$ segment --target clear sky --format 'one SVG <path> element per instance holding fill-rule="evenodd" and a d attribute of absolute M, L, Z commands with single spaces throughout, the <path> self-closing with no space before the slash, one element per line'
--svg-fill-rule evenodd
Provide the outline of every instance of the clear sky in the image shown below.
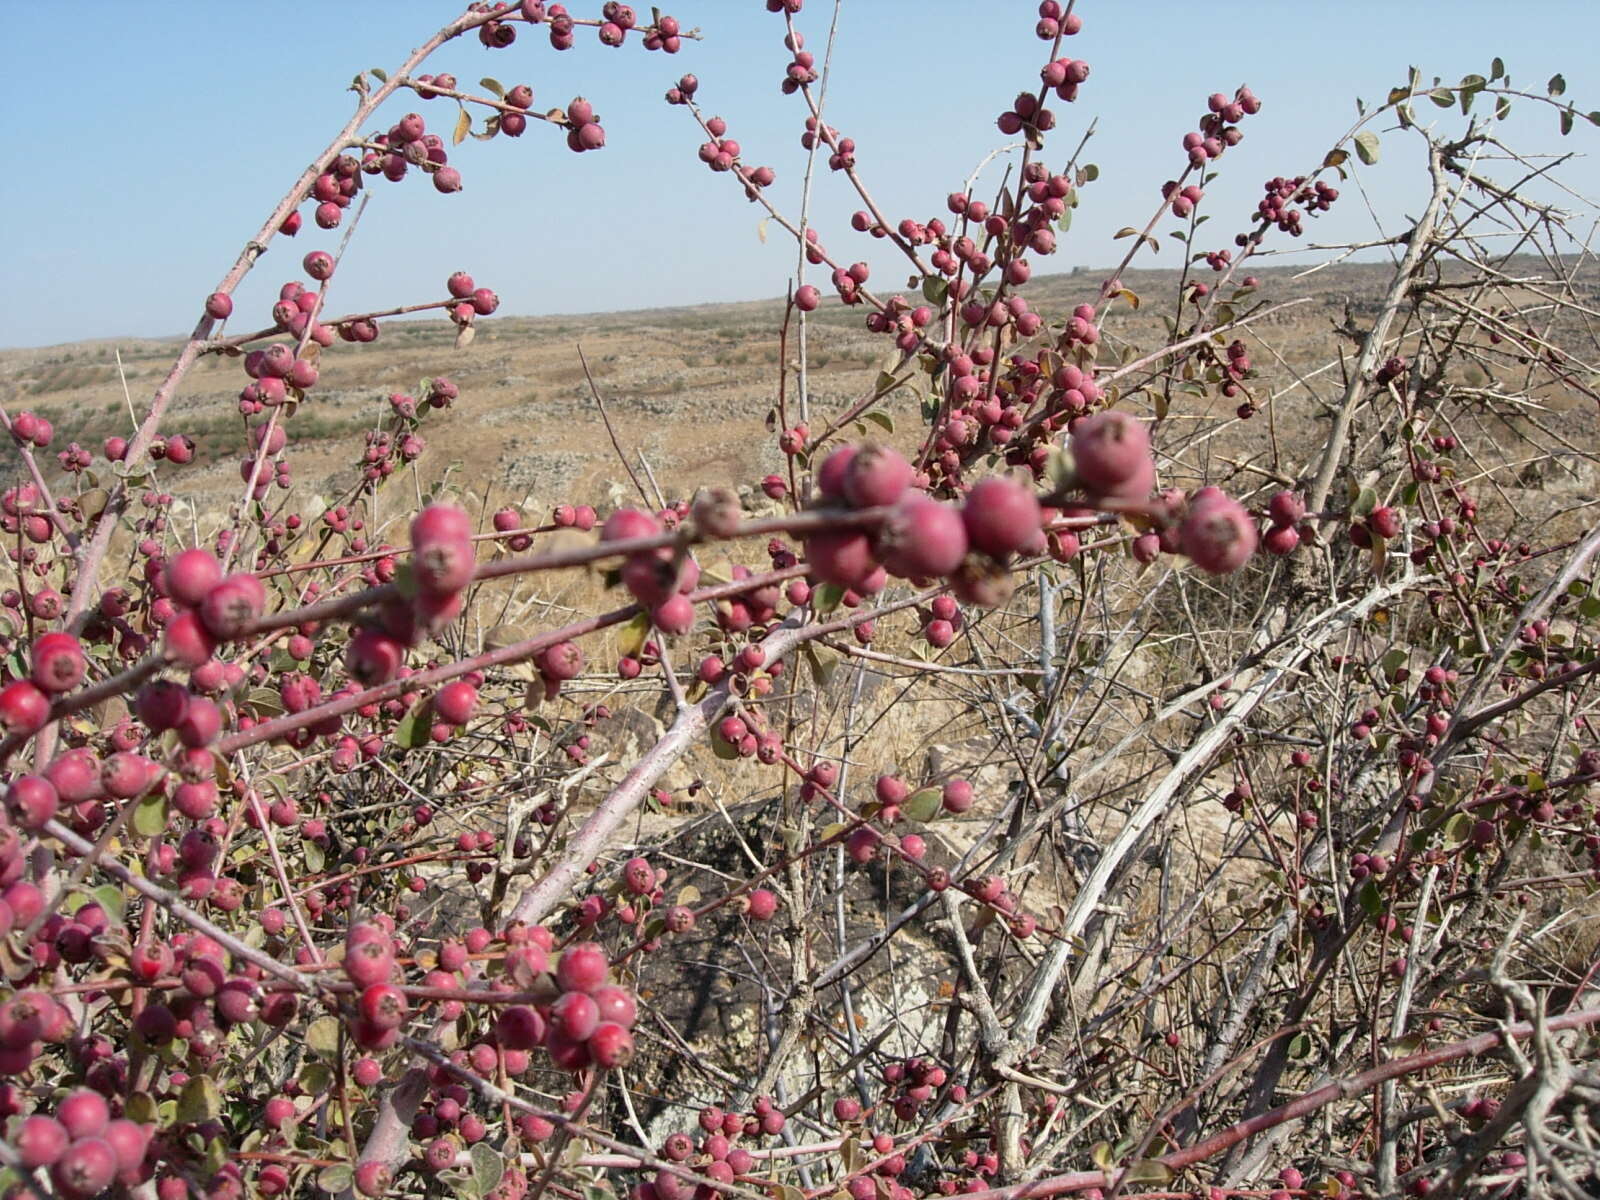
<path fill-rule="evenodd" d="M 393 66 L 459 9 L 433 0 L 293 4 L 255 0 L 81 0 L 69 6 L 0 0 L 7 93 L 0 120 L 8 161 L 0 185 L 7 218 L 0 253 L 0 346 L 40 345 L 97 337 L 178 334 L 289 183 L 348 116 L 357 69 Z M 538 109 L 587 95 L 607 126 L 607 148 L 579 156 L 540 124 L 519 140 L 470 141 L 451 153 L 466 190 L 441 197 L 415 173 L 398 185 L 379 180 L 334 292 L 335 311 L 436 298 L 449 271 L 465 268 L 501 294 L 504 314 L 601 311 L 780 295 L 795 259 L 780 235 L 758 240 L 759 213 L 729 176 L 713 175 L 694 156 L 701 137 L 685 111 L 664 105 L 661 94 L 685 70 L 699 75 L 704 107 L 725 116 L 749 163 L 776 167 L 778 206 L 793 211 L 804 159 L 798 143 L 804 102 L 780 94 L 783 22 L 758 0 L 672 0 L 664 8 L 705 35 L 676 56 L 602 47 L 588 30 L 563 54 L 530 29 L 509 50 L 485 51 L 474 38 L 445 46 L 427 69 L 533 85 Z M 1061 122 L 1045 158 L 1059 165 L 1091 118 L 1099 125 L 1085 157 L 1101 168 L 1049 270 L 1107 266 L 1123 247 L 1111 233 L 1148 218 L 1161 183 L 1181 168 L 1180 136 L 1195 125 L 1208 93 L 1248 83 L 1264 102 L 1206 198 L 1218 247 L 1230 243 L 1270 176 L 1308 171 L 1355 116 L 1354 98 L 1380 99 L 1413 65 L 1450 83 L 1502 56 L 1515 82 L 1539 88 L 1559 70 L 1581 112 L 1600 108 L 1600 4 L 1592 0 L 1237 0 L 1222 6 L 1155 0 L 1081 0 L 1085 28 L 1065 49 L 1094 68 L 1077 104 L 1054 104 Z M 1000 138 L 993 121 L 1022 87 L 1036 87 L 1046 47 L 1032 35 L 1036 4 L 1019 0 L 844 0 L 827 115 L 858 144 L 859 163 L 885 212 L 894 217 L 943 215 L 943 198 Z M 1425 180 L 1417 137 L 1386 133 L 1381 164 L 1360 172 L 1373 208 L 1387 224 L 1416 209 Z M 1520 149 L 1586 153 L 1568 172 L 1588 196 L 1600 195 L 1600 131 L 1584 122 L 1562 140 L 1552 109 L 1513 113 L 1507 138 Z M 815 213 L 831 251 L 871 263 L 879 280 L 901 273 L 884 246 L 846 228 L 854 204 L 841 178 L 821 178 Z M 336 243 L 309 222 L 298 239 L 276 241 L 240 294 L 241 311 L 262 316 L 307 249 Z M 1307 240 L 1369 237 L 1372 219 L 1350 185 Z M 412 107 L 447 134 L 455 107 L 405 94 L 383 112 L 382 128 Z M 820 57 L 832 3 L 809 0 L 799 22 Z M 1423 103 L 1422 114 L 1447 122 L 1451 115 Z M 1150 263 L 1173 264 L 1175 242 Z M 600 0 L 568 5 L 590 16 Z"/>

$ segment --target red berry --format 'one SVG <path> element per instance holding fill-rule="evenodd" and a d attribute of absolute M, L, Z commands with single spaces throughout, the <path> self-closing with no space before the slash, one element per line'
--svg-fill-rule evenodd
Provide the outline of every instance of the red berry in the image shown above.
<path fill-rule="evenodd" d="M 956 778 L 948 781 L 943 787 L 941 797 L 943 809 L 954 814 L 964 813 L 972 807 L 974 796 L 971 784 L 965 779 Z"/>
<path fill-rule="evenodd" d="M 592 993 L 604 984 L 609 967 L 608 958 L 603 947 L 593 942 L 572 944 L 564 950 L 556 969 L 556 981 L 563 991 Z"/>
<path fill-rule="evenodd" d="M 34 1115 L 26 1118 L 15 1131 L 13 1145 L 23 1166 L 29 1169 L 53 1165 L 66 1150 L 71 1139 L 65 1127 L 55 1118 L 44 1115 Z"/>
<path fill-rule="evenodd" d="M 164 571 L 164 581 L 167 592 L 178 604 L 197 608 L 204 600 L 207 594 L 222 578 L 221 566 L 214 554 L 202 548 L 192 548 L 181 551 L 169 560 Z"/>
<path fill-rule="evenodd" d="M 969 542 L 966 526 L 959 511 L 917 492 L 903 497 L 877 532 L 874 548 L 889 572 L 899 577 L 928 578 L 945 576 L 954 571 L 966 556 Z"/>
<path fill-rule="evenodd" d="M 860 448 L 849 461 L 842 484 L 845 498 L 854 507 L 868 507 L 893 504 L 911 483 L 915 471 L 906 459 L 892 448 L 869 443 Z"/>
<path fill-rule="evenodd" d="M 175 615 L 163 629 L 162 652 L 165 660 L 174 666 L 193 671 L 203 666 L 211 659 L 216 647 L 216 639 L 206 627 L 198 613 L 191 611 L 182 611 Z"/>
<path fill-rule="evenodd" d="M 595 1063 L 602 1068 L 612 1068 L 626 1066 L 633 1060 L 634 1044 L 630 1032 L 618 1024 L 607 1022 L 598 1026 L 588 1040 L 588 1049 Z"/>
<path fill-rule="evenodd" d="M 103 1095 L 89 1088 L 80 1088 L 65 1097 L 57 1106 L 57 1118 L 74 1140 L 98 1136 L 103 1132 L 110 1119 L 109 1107 Z"/>
<path fill-rule="evenodd" d="M 466 725 L 475 711 L 478 700 L 478 690 L 467 682 L 459 680 L 444 685 L 435 696 L 433 702 L 434 711 L 440 720 L 458 727 Z"/>
<path fill-rule="evenodd" d="M 995 559 L 1004 559 L 1019 551 L 1042 546 L 1041 528 L 1042 516 L 1040 505 L 1030 489 L 1007 477 L 995 476 L 978 481 L 969 492 L 962 510 L 962 517 L 971 546 Z"/>
<path fill-rule="evenodd" d="M 6 804 L 18 825 L 27 830 L 38 830 L 57 815 L 60 805 L 59 796 L 54 786 L 40 775 L 23 775 L 13 781 L 6 792 Z"/>
<path fill-rule="evenodd" d="M 115 1152 L 105 1139 L 89 1136 L 75 1141 L 50 1168 L 51 1179 L 63 1195 L 78 1200 L 96 1195 L 110 1186 L 116 1174 L 118 1164 Z"/>
<path fill-rule="evenodd" d="M 17 680 L 0 691 L 0 724 L 8 733 L 25 736 L 34 734 L 48 722 L 50 711 L 49 697 L 34 683 L 24 680 Z"/>
<path fill-rule="evenodd" d="M 1105 410 L 1087 418 L 1072 431 L 1071 446 L 1079 486 L 1091 494 L 1137 499 L 1147 496 L 1154 486 L 1155 478 L 1148 429 L 1142 422 L 1124 412 Z"/>
<path fill-rule="evenodd" d="M 87 664 L 83 649 L 77 638 L 66 632 L 49 632 L 36 639 L 31 650 L 31 679 L 46 692 L 58 693 L 69 691 L 83 680 Z"/>
<path fill-rule="evenodd" d="M 207 592 L 199 608 L 200 619 L 208 632 L 221 641 L 231 640 L 242 635 L 250 624 L 259 619 L 265 607 L 266 595 L 264 587 L 256 576 L 247 572 L 237 572 L 223 579 Z"/>
<path fill-rule="evenodd" d="M 413 520 L 410 531 L 413 551 L 413 570 L 419 586 L 428 591 L 449 593 L 460 591 L 471 581 L 475 567 L 475 558 L 471 541 L 471 524 L 466 512 L 452 505 L 436 504 L 427 507 Z"/>
<path fill-rule="evenodd" d="M 562 994 L 551 1008 L 551 1027 L 567 1039 L 578 1042 L 587 1041 L 600 1023 L 600 1012 L 596 1000 L 584 992 L 570 991 Z"/>
<path fill-rule="evenodd" d="M 1181 550 L 1200 568 L 1212 574 L 1224 574 L 1234 572 L 1249 559 L 1257 546 L 1257 533 L 1254 521 L 1237 501 L 1220 493 L 1213 493 L 1193 503 L 1179 530 Z"/>
<path fill-rule="evenodd" d="M 403 992 L 392 984 L 380 982 L 372 984 L 365 988 L 360 996 L 359 1009 L 362 1019 L 375 1028 L 382 1030 L 393 1030 L 403 1024 L 408 1014 L 409 1005 Z"/>

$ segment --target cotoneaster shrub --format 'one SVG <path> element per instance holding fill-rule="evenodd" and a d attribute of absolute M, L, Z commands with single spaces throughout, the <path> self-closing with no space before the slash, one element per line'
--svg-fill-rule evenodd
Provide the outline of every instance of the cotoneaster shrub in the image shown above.
<path fill-rule="evenodd" d="M 1600 873 L 1593 521 L 1507 502 L 1520 441 L 1550 455 L 1564 439 L 1528 414 L 1564 394 L 1595 400 L 1589 278 L 1566 214 L 1485 177 L 1479 159 L 1511 101 L 1554 108 L 1563 134 L 1582 123 L 1558 75 L 1542 93 L 1513 88 L 1501 66 L 1451 85 L 1411 78 L 1243 214 L 1210 213 L 1205 191 L 1269 100 L 1242 86 L 1197 99 L 1117 267 L 1066 313 L 1036 311 L 1028 291 L 1098 171 L 1071 153 L 1092 88 L 1093 12 L 1047 0 L 1029 18 L 1043 65 L 996 117 L 1012 166 L 987 192 L 943 165 L 936 216 L 880 212 L 858 170 L 871 151 L 821 119 L 825 61 L 800 29 L 801 0 L 767 0 L 803 160 L 860 197 L 850 230 L 821 232 L 704 104 L 712 85 L 685 74 L 665 94 L 695 125 L 699 158 L 796 239 L 772 432 L 784 471 L 624 507 L 562 497 L 549 515 L 403 496 L 427 461 L 422 427 L 472 403 L 447 376 L 392 396 L 350 457 L 349 492 L 314 512 L 290 472 L 296 427 L 316 405 L 323 355 L 379 339 L 394 314 L 438 310 L 464 350 L 501 298 L 464 270 L 424 303 L 337 316 L 338 243 L 309 250 L 268 314 L 236 313 L 232 292 L 249 269 L 278 270 L 285 238 L 341 229 L 367 185 L 462 187 L 461 141 L 556 134 L 576 153 L 607 146 L 592 102 L 539 111 L 532 84 L 470 88 L 423 65 L 467 36 L 519 63 L 530 41 L 676 54 L 691 28 L 613 1 L 586 15 L 528 0 L 467 8 L 391 73 L 360 76 L 357 111 L 285 195 L 213 292 L 133 437 L 57 449 L 49 418 L 6 412 L 17 470 L 0 512 L 8 542 L 0 888 L 0 1151 L 6 1194 L 259 1194 L 877 1197 L 1579 1195 L 1594 1187 L 1595 880 Z M 1313 227 L 1394 121 L 1421 153 L 1434 189 L 1327 396 L 1328 427 L 1284 450 L 1275 421 L 1291 404 L 1254 363 L 1283 304 L 1246 264 Z M 205 355 L 237 368 L 243 437 L 238 502 L 183 530 L 168 515 L 198 439 L 166 430 L 176 389 Z M 889 357 L 873 388 L 834 412 L 807 390 L 808 314 L 854 308 Z M 478 620 L 519 577 L 604 570 L 604 603 L 524 629 Z M 980 744 L 971 770 L 896 760 L 885 727 L 920 704 Z M 1184 245 L 1177 294 L 1137 297 L 1121 275 L 1173 237 Z M 852 236 L 891 242 L 911 274 L 904 294 L 851 258 Z M 605 776 L 612 725 L 653 708 L 665 718 Z M 1137 346 L 1122 331 L 1143 304 L 1164 309 L 1165 339 Z M 1424 100 L 1480 117 L 1452 137 L 1420 125 Z M 886 397 L 914 385 L 922 422 L 895 429 Z M 1516 250 L 1486 250 L 1480 227 L 1519 228 Z M 895 681 L 892 701 L 864 693 L 867 669 Z"/>

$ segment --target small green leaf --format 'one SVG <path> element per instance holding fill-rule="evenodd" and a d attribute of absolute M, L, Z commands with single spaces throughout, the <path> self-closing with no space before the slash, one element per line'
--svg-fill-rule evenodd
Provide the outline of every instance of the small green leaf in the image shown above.
<path fill-rule="evenodd" d="M 1497 56 L 1492 60 L 1490 80 L 1497 81 L 1505 75 L 1505 69 L 1503 61 Z"/>
<path fill-rule="evenodd" d="M 168 816 L 166 796 L 158 792 L 143 798 L 135 808 L 131 820 L 133 831 L 141 837 L 154 837 L 166 828 Z"/>
<path fill-rule="evenodd" d="M 942 809 L 942 789 L 929 787 L 913 793 L 902 805 L 902 814 L 908 819 L 923 823 L 931 821 Z"/>
<path fill-rule="evenodd" d="M 1354 142 L 1357 155 L 1361 162 L 1366 165 L 1374 165 L 1379 159 L 1379 139 L 1376 133 L 1369 130 L 1364 130 L 1355 135 Z"/>
<path fill-rule="evenodd" d="M 1563 136 L 1569 135 L 1574 125 L 1574 112 L 1572 108 L 1568 107 L 1560 112 L 1559 119 L 1560 134 Z"/>
<path fill-rule="evenodd" d="M 1084 182 L 1091 182 L 1099 179 L 1100 171 L 1097 165 L 1093 163 L 1083 165 L 1079 173 L 1080 177 Z"/>
<path fill-rule="evenodd" d="M 1156 1159 L 1141 1159 L 1130 1166 L 1123 1178 L 1123 1182 L 1138 1185 L 1165 1185 L 1174 1178 L 1174 1173 L 1170 1167 Z"/>
<path fill-rule="evenodd" d="M 452 137 L 452 145 L 460 145 L 466 138 L 471 129 L 471 116 L 464 106 L 459 115 Z"/>
<path fill-rule="evenodd" d="M 1348 156 L 1347 152 L 1338 148 L 1329 151 L 1325 157 L 1323 163 L 1324 167 L 1332 168 L 1336 168 L 1343 165 L 1348 160 Z"/>
<path fill-rule="evenodd" d="M 1447 845 L 1454 847 L 1465 844 L 1470 837 L 1473 826 L 1472 818 L 1467 813 L 1456 813 L 1446 822 L 1443 832 Z"/>
<path fill-rule="evenodd" d="M 844 589 L 837 584 L 823 583 L 816 588 L 812 595 L 812 606 L 818 614 L 831 612 L 838 607 L 842 600 Z"/>
<path fill-rule="evenodd" d="M 1448 88 L 1437 88 L 1429 92 L 1430 99 L 1439 107 L 1452 107 L 1455 102 L 1455 94 Z"/>
<path fill-rule="evenodd" d="M 497 80 L 491 77 L 485 77 L 480 80 L 480 86 L 487 90 L 496 96 L 503 98 L 504 94 L 504 88 Z"/>
<path fill-rule="evenodd" d="M 871 411 L 862 415 L 864 420 L 874 423 L 887 432 L 894 433 L 894 424 L 892 418 L 887 414 L 880 411 Z"/>
<path fill-rule="evenodd" d="M 1361 489 L 1352 505 L 1352 515 L 1359 517 L 1366 517 L 1376 508 L 1378 498 L 1376 492 L 1373 488 L 1368 487 Z"/>
<path fill-rule="evenodd" d="M 1548 94 L 1552 97 L 1558 97 L 1564 94 L 1566 89 L 1566 83 L 1563 77 L 1559 72 L 1550 78 L 1547 87 Z"/>
<path fill-rule="evenodd" d="M 1382 914 L 1384 906 L 1382 897 L 1378 890 L 1376 882 L 1369 877 L 1364 883 L 1358 894 L 1359 901 L 1363 909 L 1369 916 L 1376 917 Z"/>
<path fill-rule="evenodd" d="M 635 656 L 639 654 L 648 635 L 651 625 L 648 613 L 639 613 L 623 626 L 619 633 L 619 649 L 624 656 Z"/>
<path fill-rule="evenodd" d="M 215 1081 L 209 1075 L 199 1074 L 191 1077 L 181 1091 L 178 1102 L 176 1117 L 179 1124 L 199 1124 L 216 1119 L 222 1113 L 222 1097 Z"/>
<path fill-rule="evenodd" d="M 305 1043 L 308 1048 L 317 1053 L 332 1056 L 338 1052 L 340 1021 L 334 1016 L 324 1016 L 313 1021 L 307 1028 L 305 1036 Z"/>
<path fill-rule="evenodd" d="M 426 699 L 417 703 L 402 719 L 396 727 L 394 734 L 394 743 L 405 749 L 413 749 L 429 742 L 431 733 L 430 706 Z"/>
<path fill-rule="evenodd" d="M 125 898 L 120 886 L 113 884 L 107 884 L 92 889 L 89 894 L 92 900 L 97 903 L 111 917 L 113 925 L 122 923 L 125 910 Z"/>
<path fill-rule="evenodd" d="M 837 665 L 837 656 L 830 652 L 825 655 L 810 643 L 805 643 L 801 649 L 814 685 L 820 689 L 827 686 Z"/>
<path fill-rule="evenodd" d="M 949 285 L 947 280 L 931 276 L 924 279 L 922 286 L 922 296 L 931 304 L 941 305 L 947 300 Z"/>
<path fill-rule="evenodd" d="M 388 77 L 387 72 L 380 68 L 372 68 L 367 72 L 383 83 L 387 83 Z"/>
<path fill-rule="evenodd" d="M 323 1168 L 316 1176 L 316 1186 L 318 1190 L 331 1194 L 338 1194 L 350 1189 L 353 1178 L 353 1171 L 350 1165 L 343 1163 L 338 1163 Z"/>
<path fill-rule="evenodd" d="M 1123 227 L 1113 235 L 1115 240 L 1137 235 L 1138 230 L 1132 227 Z"/>
<path fill-rule="evenodd" d="M 504 1173 L 504 1159 L 486 1143 L 481 1141 L 473 1145 L 469 1153 L 475 1183 L 481 1195 L 486 1195 L 498 1185 Z"/>

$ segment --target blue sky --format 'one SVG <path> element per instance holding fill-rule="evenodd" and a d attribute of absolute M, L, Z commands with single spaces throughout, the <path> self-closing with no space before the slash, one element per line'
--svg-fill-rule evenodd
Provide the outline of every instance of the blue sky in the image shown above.
<path fill-rule="evenodd" d="M 459 10 L 450 4 L 409 0 L 292 6 L 248 0 L 79 0 L 66 21 L 59 6 L 2 0 L 8 96 L 0 120 L 9 162 L 0 189 L 9 217 L 0 250 L 0 347 L 180 332 L 290 181 L 348 116 L 356 70 L 392 66 Z M 531 30 L 500 52 L 463 40 L 444 47 L 428 68 L 534 86 L 538 109 L 588 96 L 608 128 L 607 149 L 575 156 L 551 130 L 536 126 L 518 141 L 469 142 L 452 153 L 466 190 L 442 197 L 415 174 L 398 185 L 368 181 L 373 198 L 335 286 L 335 311 L 436 298 L 449 271 L 465 268 L 501 294 L 504 314 L 584 312 L 779 295 L 795 261 L 781 236 L 758 239 L 759 213 L 729 176 L 713 176 L 694 156 L 701 137 L 686 113 L 660 98 L 682 71 L 697 73 L 706 110 L 725 116 L 748 161 L 775 166 L 779 207 L 797 206 L 803 102 L 780 94 L 783 24 L 758 0 L 674 0 L 663 8 L 706 35 L 675 56 L 603 47 L 583 30 L 575 50 L 557 54 Z M 1538 88 L 1559 70 L 1580 110 L 1600 108 L 1600 4 L 1579 0 L 1344 0 L 1340 3 L 1238 0 L 1222 8 L 1161 0 L 1087 0 L 1078 6 L 1086 27 L 1065 49 L 1094 68 L 1077 104 L 1061 104 L 1046 160 L 1062 162 L 1091 118 L 1099 124 L 1085 156 L 1101 168 L 1048 270 L 1108 266 L 1124 247 L 1111 233 L 1149 217 L 1161 183 L 1181 168 L 1180 137 L 1195 125 L 1208 93 L 1248 83 L 1264 103 L 1207 196 L 1216 246 L 1230 244 L 1269 176 L 1307 171 L 1355 116 L 1354 98 L 1380 99 L 1412 63 L 1449 83 L 1502 57 L 1516 82 Z M 1022 87 L 1035 87 L 1047 47 L 1032 36 L 1036 5 L 1018 0 L 845 0 L 827 115 L 857 142 L 861 168 L 886 214 L 924 219 L 943 213 L 943 198 L 1000 138 L 993 121 Z M 1600 196 L 1600 131 L 1584 123 L 1562 140 L 1552 110 L 1514 112 L 1506 137 L 1521 150 L 1587 153 L 1567 174 L 1588 197 Z M 1420 203 L 1420 138 L 1386 133 L 1382 162 L 1359 176 L 1386 229 Z M 831 250 L 875 267 L 875 282 L 902 273 L 882 244 L 847 230 L 854 203 L 840 177 L 820 179 L 815 214 Z M 306 250 L 337 242 L 309 222 L 298 239 L 276 241 L 239 295 L 241 311 L 262 317 Z M 1354 186 L 1306 240 L 1370 237 L 1372 220 Z M 412 107 L 448 133 L 454 105 L 404 96 L 383 114 L 382 128 Z M 799 22 L 820 57 L 832 4 L 809 0 Z M 1151 262 L 1174 263 L 1174 242 Z"/>

